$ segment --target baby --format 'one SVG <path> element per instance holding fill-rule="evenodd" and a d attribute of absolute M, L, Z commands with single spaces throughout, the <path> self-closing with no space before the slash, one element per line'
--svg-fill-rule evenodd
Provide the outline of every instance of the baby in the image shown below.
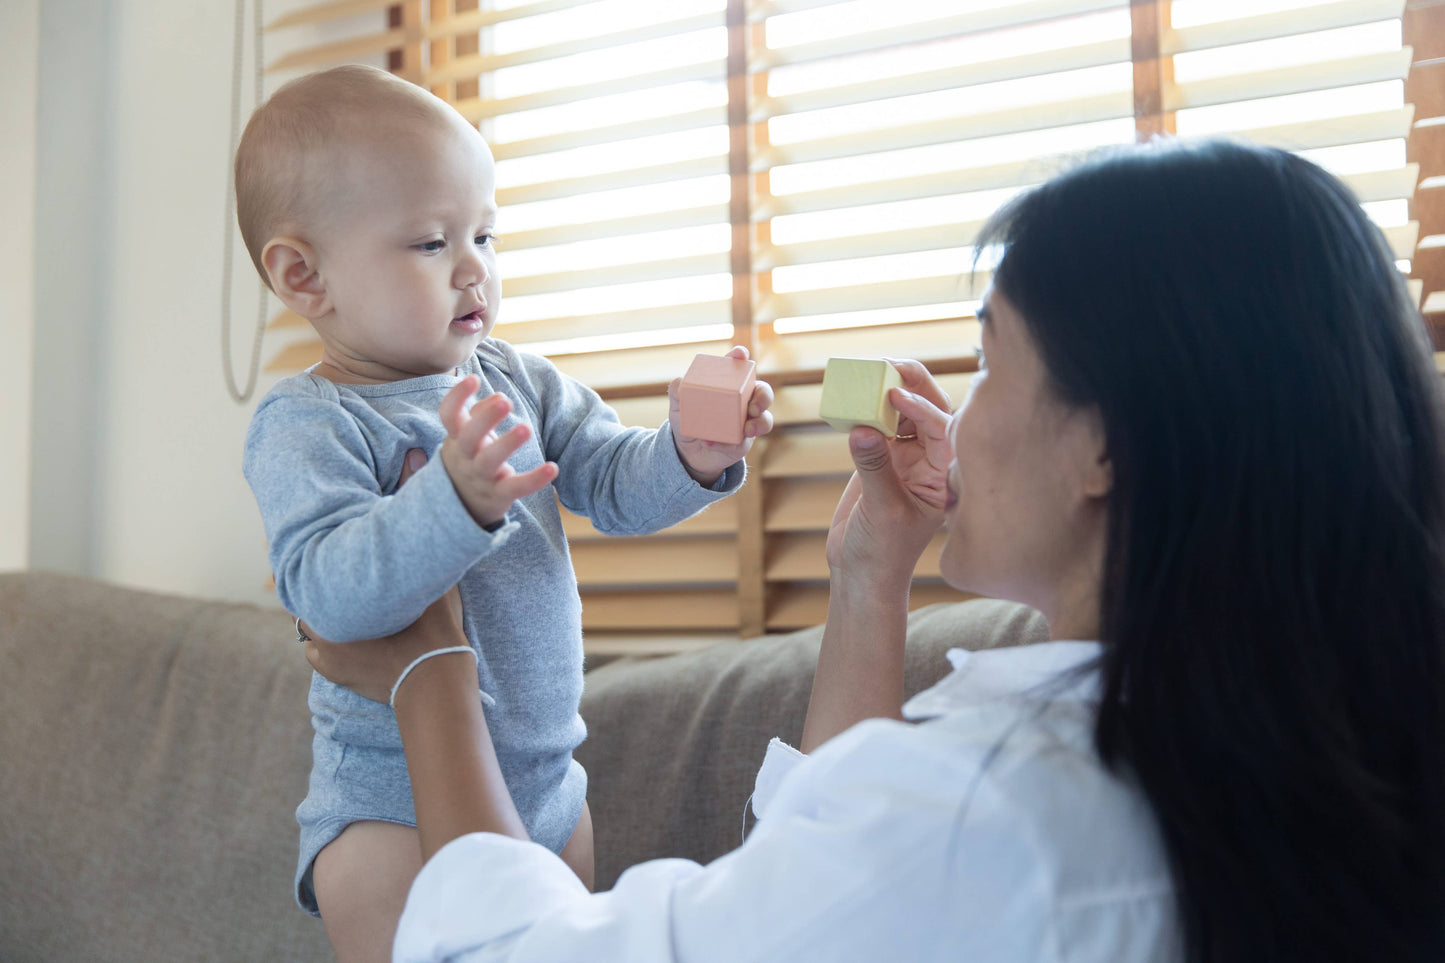
<path fill-rule="evenodd" d="M 478 686 L 502 771 L 531 838 L 560 854 L 590 886 L 592 857 L 585 773 L 571 755 L 586 734 L 578 709 L 582 685 L 581 605 L 556 502 L 584 515 L 608 533 L 641 534 L 675 524 L 742 485 L 746 450 L 771 424 L 772 389 L 760 381 L 751 399 L 743 443 L 727 445 L 679 436 L 675 398 L 669 423 L 656 430 L 623 427 L 597 395 L 540 358 L 489 337 L 501 304 L 493 234 L 496 217 L 493 157 L 479 132 L 440 99 L 381 70 L 347 65 L 284 86 L 251 117 L 236 156 L 237 207 L 243 237 L 261 276 L 287 307 L 310 321 L 323 342 L 322 361 L 303 374 L 281 381 L 259 404 L 246 439 L 244 470 L 263 515 L 280 602 L 320 637 L 340 641 L 386 636 L 404 627 L 458 582 L 468 636 L 478 658 Z M 301 831 L 295 890 L 301 907 L 321 916 L 340 960 L 389 958 L 391 935 L 421 858 L 407 773 L 393 714 L 388 706 L 362 698 L 315 676 L 309 698 L 315 732 L 309 792 L 296 813 Z M 411 449 L 432 456 L 399 488 Z"/>

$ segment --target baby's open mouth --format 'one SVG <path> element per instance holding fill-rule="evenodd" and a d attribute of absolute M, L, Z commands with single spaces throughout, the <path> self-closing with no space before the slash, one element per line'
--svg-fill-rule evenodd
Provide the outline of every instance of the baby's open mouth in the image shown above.
<path fill-rule="evenodd" d="M 453 325 L 471 331 L 480 330 L 483 324 L 483 309 L 479 309 L 456 318 L 452 322 Z"/>

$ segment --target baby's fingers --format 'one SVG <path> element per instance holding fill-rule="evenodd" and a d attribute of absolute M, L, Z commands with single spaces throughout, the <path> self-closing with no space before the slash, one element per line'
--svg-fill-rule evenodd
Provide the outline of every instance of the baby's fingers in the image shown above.
<path fill-rule="evenodd" d="M 459 435 L 467 420 L 466 404 L 480 387 L 480 379 L 473 375 L 469 375 L 451 389 L 439 404 L 439 419 L 450 436 Z"/>
<path fill-rule="evenodd" d="M 456 436 L 461 452 L 468 458 L 475 457 L 490 435 L 511 411 L 511 403 L 504 395 L 494 393 L 478 402 L 472 407 L 469 419 Z"/>
<path fill-rule="evenodd" d="M 523 473 L 513 473 L 497 480 L 495 487 L 496 492 L 510 503 L 537 492 L 552 482 L 558 475 L 558 466 L 552 462 L 547 462 L 542 465 Z"/>
<path fill-rule="evenodd" d="M 484 438 L 473 457 L 478 472 L 484 477 L 490 477 L 502 472 L 507 462 L 526 442 L 531 436 L 531 428 L 524 423 L 515 426 L 500 437 L 488 439 Z"/>

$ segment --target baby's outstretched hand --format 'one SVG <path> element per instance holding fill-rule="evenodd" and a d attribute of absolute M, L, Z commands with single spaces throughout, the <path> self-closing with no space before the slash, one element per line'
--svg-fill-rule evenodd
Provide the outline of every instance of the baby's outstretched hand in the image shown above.
<path fill-rule="evenodd" d="M 680 432 L 680 413 L 678 389 L 681 379 L 674 379 L 669 387 L 669 420 L 677 450 L 685 468 L 693 478 L 705 487 L 711 487 L 728 467 L 745 457 L 752 446 L 754 439 L 770 432 L 773 426 L 773 416 L 770 409 L 774 399 L 773 389 L 766 381 L 756 380 L 744 424 L 743 441 L 739 444 L 730 444 L 683 436 Z M 745 346 L 734 346 L 725 356 L 746 361 L 750 354 Z"/>
<path fill-rule="evenodd" d="M 466 378 L 448 393 L 439 406 L 440 419 L 448 435 L 440 450 L 442 462 L 460 498 L 478 525 L 489 528 L 502 520 L 515 500 L 540 490 L 557 476 L 557 466 L 551 461 L 524 473 L 517 473 L 507 461 L 531 436 L 531 428 L 523 422 L 498 437 L 494 431 L 511 411 L 511 403 L 505 396 L 495 393 L 479 401 L 468 412 L 466 402 L 478 389 L 481 380 L 473 375 Z"/>

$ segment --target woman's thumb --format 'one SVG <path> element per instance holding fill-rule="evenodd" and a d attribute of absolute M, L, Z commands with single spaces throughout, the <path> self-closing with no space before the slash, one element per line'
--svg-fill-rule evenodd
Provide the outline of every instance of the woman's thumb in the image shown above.
<path fill-rule="evenodd" d="M 883 434 L 871 427 L 857 426 L 849 432 L 849 449 L 864 491 L 878 491 L 878 486 L 885 485 L 890 489 L 896 488 L 896 478 L 893 472 L 889 447 Z"/>

